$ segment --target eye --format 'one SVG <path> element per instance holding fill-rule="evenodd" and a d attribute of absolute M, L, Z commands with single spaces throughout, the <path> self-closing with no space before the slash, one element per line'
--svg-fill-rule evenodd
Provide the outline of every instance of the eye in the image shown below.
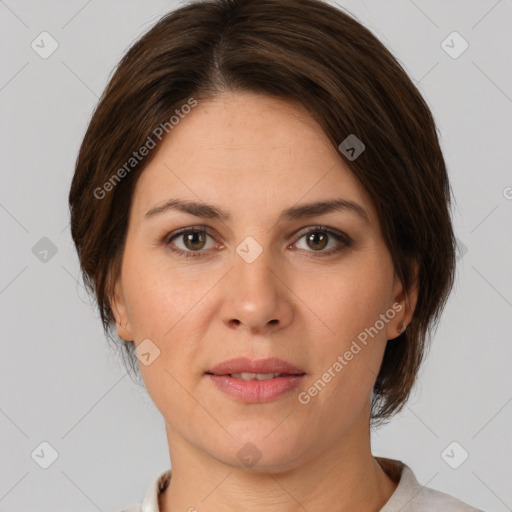
<path fill-rule="evenodd" d="M 343 233 L 324 226 L 316 226 L 299 233 L 300 239 L 290 246 L 309 252 L 318 253 L 318 256 L 329 256 L 337 253 L 347 247 L 351 246 L 353 242 L 349 236 Z M 188 227 L 168 235 L 164 240 L 165 245 L 173 252 L 186 257 L 202 257 L 207 249 L 216 248 L 223 248 L 224 246 L 216 243 L 214 237 L 203 227 Z M 297 247 L 303 238 L 305 241 L 305 247 Z M 208 238 L 213 239 L 208 248 Z M 329 250 L 324 249 L 330 246 Z M 181 248 L 178 244 L 182 244 Z"/>
<path fill-rule="evenodd" d="M 302 239 L 305 239 L 305 250 L 308 252 L 317 252 L 321 256 L 328 256 L 339 252 L 345 248 L 351 246 L 353 241 L 349 236 L 341 232 L 335 231 L 329 228 L 322 226 L 318 226 L 311 228 L 301 234 L 299 241 L 292 245 L 296 248 Z M 330 245 L 330 250 L 324 250 L 324 249 Z M 301 249 L 304 249 L 304 247 L 297 247 Z"/>
<path fill-rule="evenodd" d="M 207 238 L 214 238 L 203 228 L 197 228 L 193 227 L 191 228 L 187 228 L 174 233 L 165 239 L 165 243 L 169 248 L 172 251 L 187 257 L 198 257 L 202 256 L 201 251 L 205 249 L 213 248 L 217 245 L 214 243 L 207 247 Z M 183 244 L 183 248 L 176 245 L 175 241 Z"/>

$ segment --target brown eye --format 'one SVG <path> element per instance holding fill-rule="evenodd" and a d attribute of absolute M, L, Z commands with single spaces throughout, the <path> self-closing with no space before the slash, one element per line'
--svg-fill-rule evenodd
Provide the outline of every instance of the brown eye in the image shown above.
<path fill-rule="evenodd" d="M 353 241 L 349 236 L 341 232 L 334 231 L 326 227 L 318 226 L 301 233 L 300 240 L 293 245 L 299 249 L 303 249 L 310 253 L 318 253 L 318 256 L 328 256 L 339 252 L 345 248 L 350 247 Z M 303 239 L 306 243 L 301 243 Z"/>
<path fill-rule="evenodd" d="M 188 249 L 193 250 L 198 250 L 203 249 L 206 242 L 206 234 L 203 232 L 196 231 L 181 235 L 185 245 Z"/>
<path fill-rule="evenodd" d="M 201 257 L 207 249 L 214 248 L 216 244 L 212 236 L 203 229 L 188 228 L 172 234 L 165 239 L 165 245 L 169 247 L 173 252 L 190 257 Z M 208 238 L 212 239 L 208 247 Z"/>
<path fill-rule="evenodd" d="M 309 247 L 316 250 L 320 250 L 324 249 L 328 242 L 328 235 L 322 232 L 317 231 L 310 233 L 306 236 L 307 243 Z"/>

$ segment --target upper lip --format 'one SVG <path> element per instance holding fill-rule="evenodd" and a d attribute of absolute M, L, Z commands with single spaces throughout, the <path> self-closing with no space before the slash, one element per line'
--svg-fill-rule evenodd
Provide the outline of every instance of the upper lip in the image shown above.
<path fill-rule="evenodd" d="M 244 373 L 267 373 L 292 374 L 297 375 L 306 373 L 304 371 L 279 358 L 274 357 L 263 359 L 255 360 L 245 357 L 241 357 L 224 361 L 209 369 L 206 373 L 218 375 L 224 375 Z"/>

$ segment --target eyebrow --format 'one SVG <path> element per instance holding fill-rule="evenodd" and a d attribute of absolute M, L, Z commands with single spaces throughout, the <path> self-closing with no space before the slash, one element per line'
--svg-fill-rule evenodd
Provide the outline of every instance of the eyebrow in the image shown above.
<path fill-rule="evenodd" d="M 285 209 L 280 215 L 280 219 L 293 220 L 325 214 L 337 211 L 348 211 L 356 214 L 364 221 L 369 224 L 370 220 L 366 211 L 362 206 L 355 202 L 343 199 L 332 199 L 330 200 L 320 201 L 303 204 Z M 145 218 L 151 218 L 170 210 L 178 210 L 202 218 L 217 219 L 223 221 L 230 221 L 231 215 L 226 211 L 219 207 L 200 202 L 180 199 L 170 199 L 163 205 L 152 208 L 145 214 Z"/>

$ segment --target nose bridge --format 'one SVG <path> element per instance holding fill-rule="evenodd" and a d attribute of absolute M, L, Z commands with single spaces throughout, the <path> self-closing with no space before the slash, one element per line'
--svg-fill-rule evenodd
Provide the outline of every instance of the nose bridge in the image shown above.
<path fill-rule="evenodd" d="M 253 236 L 248 236 L 236 246 L 233 262 L 233 268 L 229 275 L 223 309 L 224 320 L 230 322 L 237 321 L 252 329 L 263 327 L 272 320 L 277 320 L 281 323 L 288 319 L 286 302 L 286 298 L 281 281 L 276 274 L 276 267 L 280 267 L 277 261 L 273 261 L 271 248 L 267 245 L 263 245 Z"/>
<path fill-rule="evenodd" d="M 254 236 L 247 236 L 236 248 L 236 256 L 234 260 L 234 278 L 241 288 L 245 287 L 249 298 L 256 299 L 255 294 L 262 294 L 267 295 L 266 300 L 275 294 L 275 290 L 274 275 L 272 269 L 273 265 L 272 260 L 272 251 L 269 245 L 264 245 L 257 240 Z M 238 291 L 243 296 L 245 296 L 243 289 Z M 258 237 L 261 241 L 264 235 Z"/>

